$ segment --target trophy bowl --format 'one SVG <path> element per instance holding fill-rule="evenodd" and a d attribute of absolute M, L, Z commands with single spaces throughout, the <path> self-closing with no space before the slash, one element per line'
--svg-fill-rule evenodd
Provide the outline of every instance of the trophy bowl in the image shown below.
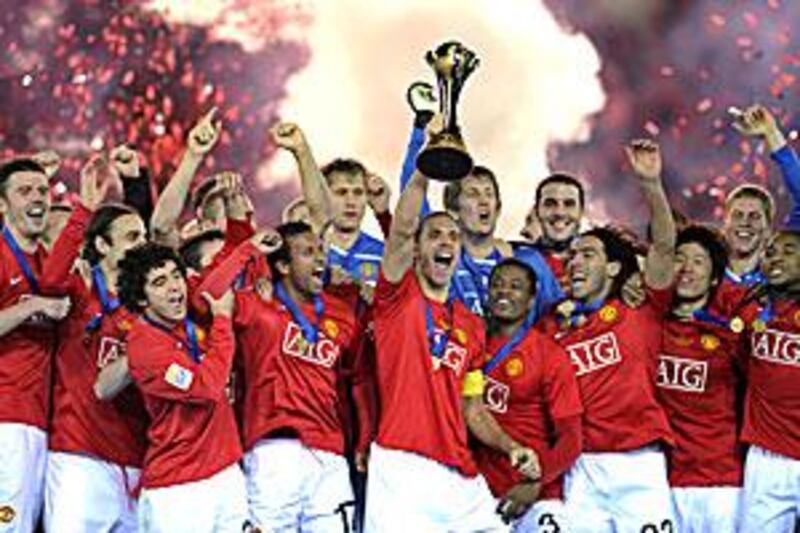
<path fill-rule="evenodd" d="M 439 105 L 443 126 L 441 131 L 432 132 L 426 145 L 417 157 L 417 168 L 424 174 L 432 179 L 448 182 L 462 179 L 472 170 L 473 162 L 464 142 L 457 120 L 457 103 L 465 81 L 478 66 L 479 60 L 475 54 L 457 41 L 449 41 L 440 45 L 434 50 L 427 52 L 425 59 L 436 75 L 439 94 Z"/>

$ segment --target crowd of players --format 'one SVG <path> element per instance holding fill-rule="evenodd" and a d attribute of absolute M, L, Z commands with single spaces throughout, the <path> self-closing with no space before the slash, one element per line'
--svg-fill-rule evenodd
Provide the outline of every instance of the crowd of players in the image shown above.
<path fill-rule="evenodd" d="M 241 177 L 227 171 L 194 184 L 200 167 L 222 132 L 212 109 L 190 132 L 180 166 L 156 198 L 135 150 L 125 145 L 91 159 L 82 170 L 76 202 L 50 201 L 59 158 L 48 152 L 0 164 L 0 531 L 32 531 L 40 520 L 45 532 L 362 531 L 373 532 L 793 532 L 800 515 L 800 162 L 767 109 L 755 105 L 740 114 L 733 125 L 744 135 L 763 138 L 794 200 L 789 222 L 778 225 L 771 193 L 754 184 L 743 184 L 728 194 L 722 232 L 674 213 L 663 190 L 661 150 L 651 139 L 625 144 L 631 174 L 620 185 L 639 188 L 651 215 L 646 240 L 611 225 L 583 229 L 587 199 L 582 181 L 558 172 L 539 182 L 520 241 L 507 242 L 494 236 L 501 207 L 500 181 L 489 168 L 477 164 L 464 180 L 446 185 L 443 211 L 432 211 L 427 200 L 428 178 L 415 169 L 416 155 L 442 121 L 431 111 L 417 105 L 394 213 L 390 213 L 390 186 L 355 159 L 339 159 L 319 168 L 300 127 L 282 122 L 271 137 L 296 160 L 303 196 L 288 206 L 277 229 L 258 227 Z M 361 231 L 368 207 L 378 221 L 386 242 Z"/>

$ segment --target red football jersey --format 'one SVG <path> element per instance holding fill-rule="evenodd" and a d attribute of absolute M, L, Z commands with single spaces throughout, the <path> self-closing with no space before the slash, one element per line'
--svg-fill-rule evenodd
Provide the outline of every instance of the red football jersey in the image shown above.
<path fill-rule="evenodd" d="M 780 299 L 773 303 L 773 319 L 766 321 L 758 319 L 762 308 L 757 302 L 750 305 L 741 313 L 748 326 L 747 389 L 745 402 L 744 423 L 741 437 L 743 441 L 800 461 L 800 303 Z"/>
<path fill-rule="evenodd" d="M 234 337 L 230 318 L 215 317 L 207 337 L 202 330 L 197 329 L 197 339 L 204 356 L 201 363 L 196 363 L 189 354 L 189 343 L 182 323 L 169 332 L 139 318 L 129 333 L 127 343 L 130 373 L 142 393 L 151 421 L 148 431 L 148 448 L 146 454 L 141 485 L 147 488 L 169 486 L 208 478 L 239 460 L 242 454 L 233 408 L 228 401 L 225 390 L 234 352 Z"/>
<path fill-rule="evenodd" d="M 313 344 L 306 341 L 299 326 L 293 321 L 290 313 L 277 300 L 266 302 L 253 292 L 238 292 L 234 322 L 244 370 L 245 393 L 244 398 L 244 437 L 245 449 L 249 449 L 260 439 L 276 433 L 296 435 L 305 445 L 339 454 L 345 453 L 345 437 L 342 412 L 344 404 L 339 385 L 345 360 L 352 356 L 358 334 L 353 308 L 343 301 L 323 292 L 324 312 L 319 325 L 319 339 Z M 309 303 L 298 306 L 313 324 L 314 311 L 313 305 Z"/>
<path fill-rule="evenodd" d="M 545 249 L 540 249 L 545 259 L 553 274 L 558 281 L 563 290 L 567 290 L 569 286 L 569 280 L 566 265 L 566 258 L 556 255 L 554 251 Z"/>
<path fill-rule="evenodd" d="M 590 314 L 583 325 L 564 329 L 552 316 L 546 324 L 547 330 L 568 352 L 577 377 L 584 409 L 583 427 L 584 431 L 583 445 L 586 452 L 612 452 L 633 450 L 657 441 L 673 444 L 673 437 L 665 414 L 656 397 L 655 385 L 657 356 L 661 347 L 662 317 L 670 298 L 670 291 L 650 291 L 647 303 L 638 308 L 631 308 L 618 300 L 609 301 L 599 310 Z"/>
<path fill-rule="evenodd" d="M 128 387 L 112 401 L 100 401 L 95 396 L 93 388 L 98 372 L 106 365 L 125 354 L 125 339 L 135 319 L 125 308 L 118 308 L 103 319 L 96 330 L 87 333 L 86 326 L 102 309 L 96 289 L 88 287 L 86 280 L 71 267 L 80 253 L 86 228 L 92 213 L 78 205 L 54 246 L 45 268 L 42 281 L 43 292 L 69 295 L 72 305 L 69 315 L 59 324 L 59 344 L 55 359 L 56 367 L 53 395 L 53 414 L 49 446 L 53 450 L 88 454 L 104 460 L 128 466 L 142 467 L 146 442 L 147 416 L 141 396 L 136 387 Z"/>
<path fill-rule="evenodd" d="M 482 320 L 471 313 L 458 301 L 452 302 L 452 325 L 447 305 L 426 299 L 413 270 L 409 270 L 398 284 L 389 283 L 381 273 L 376 289 L 374 300 L 374 319 L 376 350 L 376 368 L 380 409 L 377 443 L 386 448 L 397 449 L 416 453 L 457 469 L 469 477 L 477 474 L 476 465 L 467 444 L 467 428 L 462 412 L 462 392 L 465 373 L 481 368 L 483 361 L 485 335 Z M 449 326 L 448 342 L 442 357 L 434 362 L 427 335 L 425 301 L 430 303 L 437 335 L 445 334 L 443 327 Z"/>
<path fill-rule="evenodd" d="M 751 289 L 746 285 L 742 283 L 738 283 L 726 275 L 722 279 L 714 294 L 709 306 L 711 312 L 723 316 L 731 316 L 738 313 L 741 303 Z"/>
<path fill-rule="evenodd" d="M 43 430 L 47 429 L 50 398 L 50 388 L 51 356 L 54 345 L 55 325 L 44 316 L 36 315 L 0 338 L 0 422 L 20 423 L 35 426 Z M 6 309 L 29 297 L 34 293 L 5 240 L 0 237 L 0 309 Z M 44 248 L 40 246 L 34 254 L 24 254 L 37 279 L 41 276 L 45 255 Z"/>
<path fill-rule="evenodd" d="M 669 458 L 669 478 L 671 486 L 684 487 L 711 486 L 740 486 L 742 482 L 743 453 L 738 438 L 738 394 L 740 390 L 739 336 L 719 326 L 697 321 L 682 321 L 669 317 L 664 323 L 663 341 L 658 364 L 657 382 L 659 397 L 669 419 L 676 441 Z"/>
<path fill-rule="evenodd" d="M 486 376 L 485 402 L 494 417 L 508 435 L 516 441 L 533 448 L 540 456 L 549 449 L 553 440 L 553 420 L 580 415 L 583 411 L 574 371 L 565 350 L 540 332 L 532 329 L 502 362 L 493 368 Z M 486 479 L 494 495 L 501 498 L 516 484 L 525 480 L 524 476 L 511 465 L 507 455 L 483 445 L 477 445 L 475 452 L 478 468 Z M 540 499 L 561 498 L 561 479 L 543 487 Z M 500 336 L 488 338 L 488 354 L 494 354 L 507 342 L 508 338 Z"/>

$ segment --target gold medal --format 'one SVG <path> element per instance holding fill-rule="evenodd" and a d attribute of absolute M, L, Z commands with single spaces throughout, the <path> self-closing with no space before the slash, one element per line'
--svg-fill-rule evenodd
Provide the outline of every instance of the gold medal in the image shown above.
<path fill-rule="evenodd" d="M 524 365 L 522 360 L 519 356 L 515 356 L 508 361 L 505 366 L 505 371 L 508 376 L 512 378 L 518 377 L 523 373 L 524 369 Z"/>
<path fill-rule="evenodd" d="M 602 321 L 608 323 L 612 322 L 616 320 L 618 316 L 618 311 L 614 306 L 610 305 L 605 305 L 599 312 L 599 316 Z"/>
<path fill-rule="evenodd" d="M 719 338 L 714 335 L 706 334 L 701 337 L 701 344 L 705 350 L 710 351 L 714 351 L 719 347 L 720 343 Z"/>
<path fill-rule="evenodd" d="M 759 319 L 757 319 L 753 321 L 752 326 L 753 330 L 759 333 L 764 332 L 766 329 L 766 324 L 763 320 Z"/>
<path fill-rule="evenodd" d="M 738 334 L 744 331 L 745 325 L 744 321 L 738 316 L 732 319 L 729 323 L 729 329 L 733 332 Z"/>

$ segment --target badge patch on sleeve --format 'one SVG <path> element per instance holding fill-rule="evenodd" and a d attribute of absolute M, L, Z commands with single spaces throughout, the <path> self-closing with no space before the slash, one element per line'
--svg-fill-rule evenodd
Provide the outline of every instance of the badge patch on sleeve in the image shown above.
<path fill-rule="evenodd" d="M 172 363 L 165 372 L 164 379 L 171 385 L 183 391 L 187 391 L 191 386 L 193 379 L 193 372 L 181 366 L 176 363 Z"/>

